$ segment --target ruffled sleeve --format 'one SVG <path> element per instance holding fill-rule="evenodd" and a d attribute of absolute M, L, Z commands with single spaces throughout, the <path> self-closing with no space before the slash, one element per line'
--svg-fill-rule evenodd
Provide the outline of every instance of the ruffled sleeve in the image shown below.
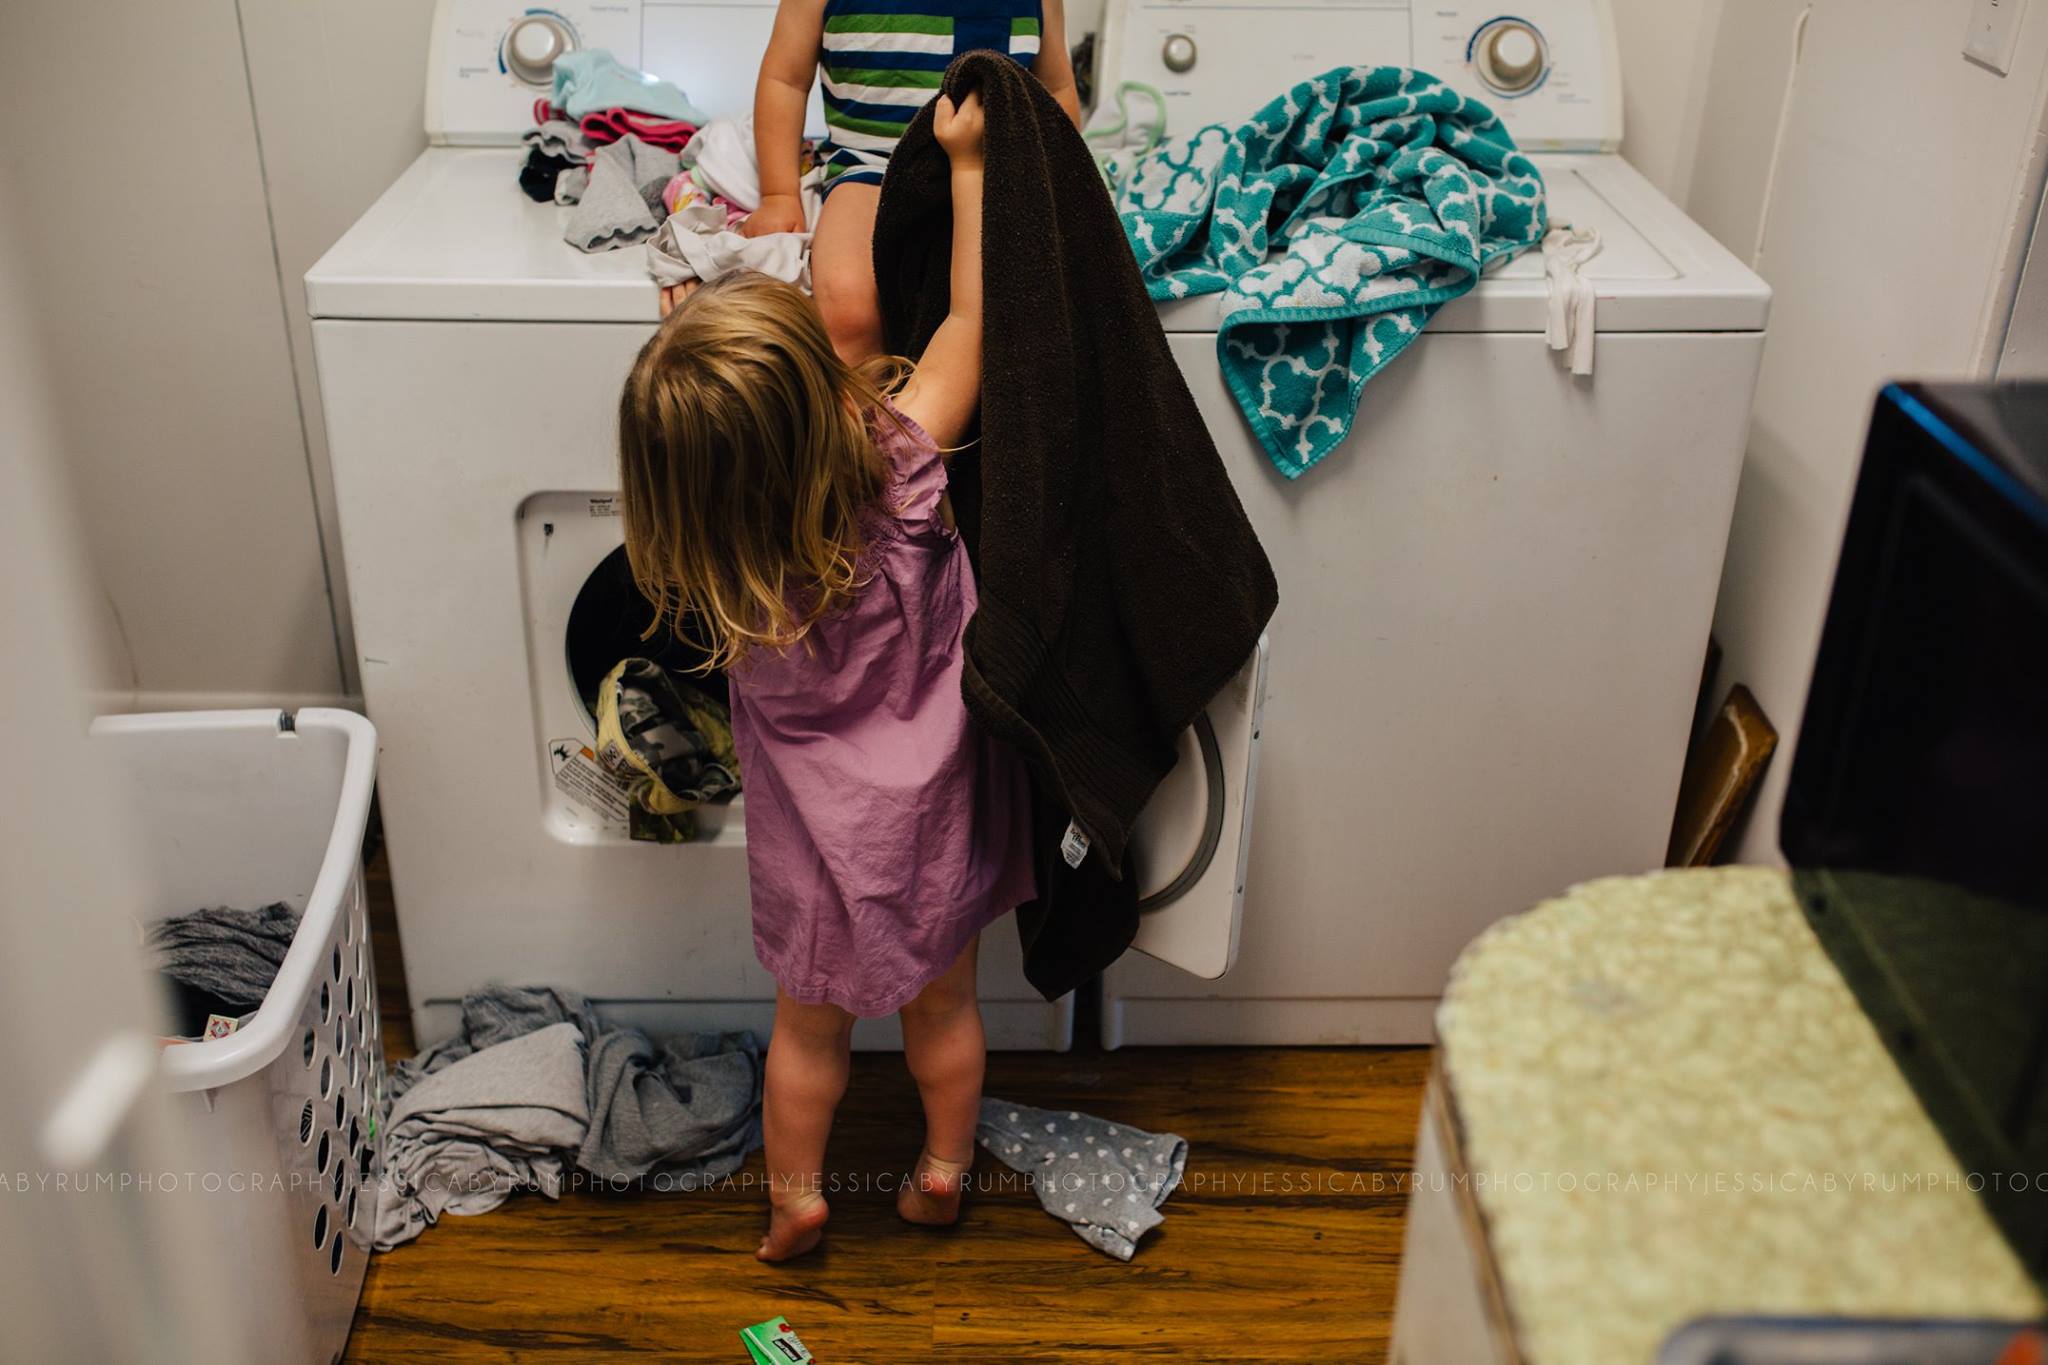
<path fill-rule="evenodd" d="M 920 425 L 885 400 L 886 410 L 873 418 L 874 439 L 889 468 L 887 502 L 893 514 L 900 520 L 917 525 L 938 524 L 940 503 L 949 485 L 944 459 L 929 435 Z"/>

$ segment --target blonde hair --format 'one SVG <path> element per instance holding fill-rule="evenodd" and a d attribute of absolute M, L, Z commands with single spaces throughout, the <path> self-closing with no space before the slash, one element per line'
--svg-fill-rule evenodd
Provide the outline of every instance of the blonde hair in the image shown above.
<path fill-rule="evenodd" d="M 623 529 L 633 580 L 657 611 L 648 633 L 665 623 L 708 646 L 703 669 L 730 667 L 757 645 L 783 649 L 802 640 L 816 622 L 849 606 L 862 583 L 862 512 L 883 497 L 888 477 L 869 428 L 872 413 L 885 410 L 884 388 L 902 376 L 902 361 L 851 368 L 836 355 L 811 300 L 791 284 L 744 271 L 702 287 L 677 308 L 639 352 L 622 391 L 619 420 Z"/>

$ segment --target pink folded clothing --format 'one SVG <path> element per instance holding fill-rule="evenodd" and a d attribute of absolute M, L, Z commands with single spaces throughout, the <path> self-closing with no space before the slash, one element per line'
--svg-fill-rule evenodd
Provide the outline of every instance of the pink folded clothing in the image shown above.
<path fill-rule="evenodd" d="M 665 119 L 624 108 L 613 108 L 586 114 L 578 123 L 587 142 L 594 146 L 606 145 L 632 135 L 651 145 L 678 153 L 697 131 L 696 125 L 687 122 Z"/>
<path fill-rule="evenodd" d="M 570 122 L 576 125 L 586 143 L 593 148 L 616 142 L 630 134 L 653 146 L 678 153 L 697 131 L 697 126 L 685 121 L 671 120 L 622 107 L 594 111 L 575 121 L 543 97 L 534 101 L 533 116 L 536 126 L 556 121 Z"/>

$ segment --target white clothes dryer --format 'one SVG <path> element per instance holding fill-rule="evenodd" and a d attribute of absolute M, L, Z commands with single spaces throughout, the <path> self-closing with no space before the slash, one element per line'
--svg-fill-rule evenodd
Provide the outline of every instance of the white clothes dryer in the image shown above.
<path fill-rule="evenodd" d="M 616 509 L 615 409 L 626 367 L 657 321 L 656 293 L 637 247 L 586 256 L 563 242 L 558 211 L 519 192 L 517 139 L 545 82 L 524 79 L 506 57 L 540 15 L 553 33 L 671 77 L 711 112 L 744 111 L 774 11 L 773 0 L 567 0 L 546 10 L 474 0 L 442 0 L 429 73 L 430 146 L 306 277 L 365 699 L 381 735 L 380 793 L 415 1025 L 423 1046 L 454 1031 L 461 995 L 491 982 L 541 982 L 580 990 L 618 1019 L 660 1029 L 769 1026 L 774 984 L 755 959 L 748 909 L 744 794 L 731 807 L 701 811 L 698 842 L 672 847 L 630 841 L 617 792 L 592 761 L 594 681 L 619 658 L 660 648 L 638 639 L 650 616 L 625 576 Z M 1024 981 L 1014 927 L 1004 920 L 982 937 L 982 995 L 992 1047 L 1065 1049 L 1071 1040 L 1072 999 L 1047 1003 Z M 893 1019 L 861 1022 L 857 1046 L 897 1046 L 901 1038 Z"/>

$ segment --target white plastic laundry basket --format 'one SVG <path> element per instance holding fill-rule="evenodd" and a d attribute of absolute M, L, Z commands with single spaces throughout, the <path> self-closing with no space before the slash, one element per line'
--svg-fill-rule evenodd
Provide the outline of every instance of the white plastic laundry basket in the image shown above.
<path fill-rule="evenodd" d="M 299 928 L 263 1004 L 239 1031 L 222 1038 L 167 1047 L 161 1065 L 171 1090 L 188 1093 L 202 1145 L 199 1170 L 154 1176 L 194 1180 L 224 1202 L 230 1244 L 181 1248 L 239 1290 L 235 1297 L 250 1320 L 236 1326 L 263 1346 L 265 1360 L 330 1365 L 345 1347 L 376 1222 L 375 1195 L 384 1139 L 375 1122 L 385 1079 L 359 854 L 374 781 L 377 737 L 369 721 L 351 712 L 309 708 L 293 714 L 260 710 L 118 716 L 98 719 L 91 732 L 112 754 L 131 805 L 142 867 L 160 917 L 218 905 L 251 910 L 281 900 L 301 913 Z"/>

